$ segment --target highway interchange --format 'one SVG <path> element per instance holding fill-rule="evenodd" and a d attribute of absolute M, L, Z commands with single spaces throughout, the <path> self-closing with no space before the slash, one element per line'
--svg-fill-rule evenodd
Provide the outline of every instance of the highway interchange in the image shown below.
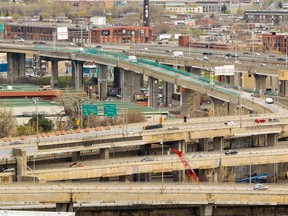
<path fill-rule="evenodd" d="M 262 114 L 257 117 L 252 117 L 240 114 L 236 116 L 220 117 L 222 118 L 213 117 L 201 119 L 193 119 L 193 122 L 181 123 L 176 121 L 172 122 L 167 121 L 163 129 L 159 129 L 151 131 L 142 131 L 142 125 L 128 127 L 128 131 L 115 127 L 108 131 L 93 131 L 85 133 L 46 137 L 40 137 L 39 147 L 53 144 L 85 140 L 115 136 L 118 137 L 131 137 L 145 134 L 170 133 L 178 133 L 178 131 L 168 131 L 168 127 L 177 125 L 180 131 L 186 131 L 213 129 L 245 128 L 250 126 L 257 127 L 256 118 L 263 118 L 275 117 L 279 119 L 279 122 L 261 123 L 261 126 L 283 126 L 287 125 L 287 112 L 285 108 L 276 104 L 270 105 L 265 104 L 263 99 L 252 97 L 250 93 L 240 92 L 242 98 L 259 103 L 270 109 L 272 113 L 266 114 Z M 236 158 L 244 160 L 243 165 L 255 164 L 260 163 L 259 158 L 267 158 L 266 163 L 273 163 L 278 162 L 275 158 L 279 158 L 279 162 L 287 162 L 283 159 L 287 153 L 285 148 L 268 147 L 264 149 L 259 148 L 255 149 L 240 150 L 238 156 L 226 157 L 223 152 L 193 153 L 188 153 L 187 156 L 195 166 L 201 168 L 201 160 L 212 161 L 208 168 L 218 168 L 221 160 L 221 166 L 233 166 L 232 162 Z M 72 173 L 72 179 L 78 178 L 75 174 L 78 170 L 83 175 L 85 169 L 95 170 L 105 167 L 112 168 L 115 163 L 119 170 L 122 163 L 124 164 L 122 170 L 127 170 L 127 166 L 131 163 L 131 167 L 139 164 L 139 167 L 156 167 L 155 172 L 160 173 L 163 168 L 163 157 L 158 155 L 153 162 L 141 162 L 142 157 L 132 157 L 127 158 L 91 161 L 83 161 L 84 167 L 70 168 L 68 163 L 55 164 L 53 168 L 42 165 L 37 165 L 36 170 L 28 171 L 28 175 L 46 173 L 50 173 L 46 176 L 51 176 L 51 181 L 56 181 L 60 180 L 52 177 L 57 175 L 61 178 L 60 173 L 64 173 L 68 176 L 66 169 L 70 170 L 74 169 L 76 172 Z M 287 195 L 288 191 L 280 185 L 273 185 L 269 191 L 254 191 L 250 185 L 210 185 L 204 184 L 200 186 L 191 184 L 187 185 L 169 185 L 165 183 L 165 190 L 170 191 L 177 202 L 181 202 L 176 198 L 179 191 L 185 199 L 185 193 L 192 192 L 196 194 L 201 193 L 206 196 L 207 193 L 211 193 L 240 194 L 245 194 L 251 197 L 256 194 L 263 194 L 263 199 L 256 203 L 266 204 L 265 195 L 277 196 Z M 65 200 L 69 201 L 71 193 L 89 192 L 93 192 L 93 188 L 86 186 L 52 185 L 47 184 L 43 185 L 34 185 L 21 187 L 5 185 L 0 191 L 7 195 L 6 198 L 0 199 L 0 202 L 10 202 L 9 198 L 13 197 L 17 203 L 17 198 L 11 194 L 21 191 L 24 194 L 33 194 L 33 189 L 38 193 L 40 189 L 43 193 L 43 199 L 47 202 L 44 198 L 45 194 L 52 193 L 62 188 L 62 194 L 61 201 Z M 153 186 L 148 185 L 134 186 L 128 185 L 128 186 L 108 184 L 110 186 L 102 185 L 93 186 L 97 193 L 114 193 L 121 194 L 122 189 L 126 193 L 140 194 L 143 190 L 142 198 L 148 198 L 143 194 L 152 193 L 157 193 L 157 199 L 161 200 L 159 196 L 163 191 L 163 185 Z M 31 146 L 31 151 L 27 150 L 27 154 L 31 156 L 35 156 L 43 154 L 52 154 L 69 152 L 68 148 L 58 149 L 45 151 L 37 150 L 36 141 L 36 137 L 28 137 L 23 142 L 24 146 Z M 165 155 L 165 163 L 177 164 L 175 170 L 183 170 L 183 167 L 176 155 Z M 22 145 L 8 146 L 6 142 L 2 142 L 1 153 L 4 158 L 11 157 L 11 152 L 9 149 L 22 147 Z M 228 126 L 223 123 L 229 120 L 235 121 L 239 124 Z M 87 202 L 87 196 L 81 200 L 80 197 L 76 202 Z M 105 197 L 102 202 L 111 201 L 111 198 Z M 164 165 L 164 171 L 173 171 L 169 166 L 166 170 Z M 242 204 L 245 202 L 240 199 L 237 204 Z M 33 195 L 30 202 L 35 202 L 34 196 Z M 255 203 L 251 200 L 247 199 L 249 204 Z M 55 196 L 53 202 L 60 198 Z M 229 200 L 219 202 L 229 203 Z M 203 203 L 207 201 L 203 196 Z M 137 199 L 137 203 L 144 202 Z M 198 201 L 189 199 L 194 203 Z M 269 156 L 274 157 L 269 161 Z M 89 195 L 89 201 L 93 200 Z M 236 203 L 236 199 L 230 202 Z M 5 173 L 4 176 L 12 174 Z M 73 150 L 78 151 L 83 148 Z M 249 163 L 246 158 L 250 158 Z M 207 161 L 202 166 L 206 166 Z M 92 177 L 102 177 L 100 175 Z M 274 202 L 282 203 L 278 200 Z M 29 200 L 28 195 L 25 199 Z M 240 93 L 236 90 L 231 90 L 236 92 Z M 25 192 L 26 189 L 31 192 Z M 132 145 L 136 145 L 135 141 Z M 181 80 L 181 75 L 178 76 Z M 21 197 L 19 196 L 19 203 Z M 124 175 L 128 174 L 123 172 Z"/>

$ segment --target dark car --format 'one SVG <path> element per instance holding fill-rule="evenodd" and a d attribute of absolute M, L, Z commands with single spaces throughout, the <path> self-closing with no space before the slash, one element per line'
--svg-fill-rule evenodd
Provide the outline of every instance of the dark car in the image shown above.
<path fill-rule="evenodd" d="M 276 118 L 270 118 L 269 117 L 268 122 L 278 122 L 280 121 Z"/>
<path fill-rule="evenodd" d="M 286 59 L 284 58 L 277 58 L 278 61 L 286 61 Z"/>
<path fill-rule="evenodd" d="M 18 141 L 13 141 L 8 144 L 11 145 L 24 144 L 22 142 Z"/>
<path fill-rule="evenodd" d="M 206 55 L 212 55 L 212 52 L 204 52 L 201 54 Z"/>
<path fill-rule="evenodd" d="M 227 57 L 231 57 L 231 53 L 228 53 L 223 56 Z"/>

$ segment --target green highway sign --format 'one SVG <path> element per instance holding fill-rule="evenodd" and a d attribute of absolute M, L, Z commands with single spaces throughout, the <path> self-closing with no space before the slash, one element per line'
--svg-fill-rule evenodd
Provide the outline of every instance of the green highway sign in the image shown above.
<path fill-rule="evenodd" d="M 103 105 L 104 109 L 104 116 L 111 117 L 116 117 L 117 113 L 116 108 L 116 104 L 105 104 Z"/>
<path fill-rule="evenodd" d="M 0 32 L 4 32 L 4 24 L 0 24 Z"/>
<path fill-rule="evenodd" d="M 82 104 L 82 115 L 85 116 L 98 116 L 98 109 L 96 105 L 92 104 Z"/>

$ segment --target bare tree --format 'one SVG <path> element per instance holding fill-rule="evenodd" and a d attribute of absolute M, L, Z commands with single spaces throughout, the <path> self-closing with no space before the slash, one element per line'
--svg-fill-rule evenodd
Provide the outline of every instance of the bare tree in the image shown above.
<path fill-rule="evenodd" d="M 13 109 L 5 105 L 2 105 L 0 108 L 0 137 L 5 137 L 14 134 L 16 127 L 16 119 L 14 115 L 13 117 Z"/>

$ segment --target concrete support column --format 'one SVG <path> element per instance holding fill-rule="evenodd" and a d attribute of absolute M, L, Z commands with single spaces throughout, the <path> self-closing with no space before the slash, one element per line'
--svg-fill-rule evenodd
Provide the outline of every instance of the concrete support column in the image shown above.
<path fill-rule="evenodd" d="M 26 67 L 26 54 L 16 53 L 12 53 L 8 52 L 7 55 L 7 61 L 8 65 L 7 78 L 9 83 L 14 83 L 14 81 L 20 77 L 25 77 Z"/>
<path fill-rule="evenodd" d="M 193 90 L 181 88 L 180 101 L 180 113 L 182 117 L 187 116 L 187 117 L 194 116 L 195 111 L 199 108 L 200 104 L 200 96 L 197 92 L 191 91 Z"/>
<path fill-rule="evenodd" d="M 241 79 L 242 73 L 235 73 L 235 74 L 232 79 L 233 79 L 233 83 L 231 84 L 234 84 L 236 86 L 242 86 L 242 80 Z"/>
<path fill-rule="evenodd" d="M 148 106 L 151 107 L 157 108 L 158 106 L 158 95 L 159 91 L 158 84 L 158 80 L 152 77 L 149 77 L 148 80 L 149 89 Z"/>
<path fill-rule="evenodd" d="M 211 98 L 213 110 L 213 115 L 216 116 L 225 116 L 229 114 L 229 103 L 226 102 L 212 97 Z"/>
<path fill-rule="evenodd" d="M 76 89 L 82 89 L 83 87 L 83 66 L 84 62 L 73 60 L 72 61 L 72 86 Z"/>
<path fill-rule="evenodd" d="M 107 148 L 103 149 L 100 149 L 100 158 L 103 159 L 109 159 L 109 149 Z"/>
<path fill-rule="evenodd" d="M 213 205 L 209 204 L 205 205 L 202 205 L 200 208 L 200 216 L 212 216 L 213 209 Z"/>
<path fill-rule="evenodd" d="M 26 150 L 20 149 L 13 149 L 12 152 L 13 155 L 16 159 L 16 171 L 17 181 L 20 181 L 21 177 L 26 176 L 27 172 L 27 163 Z"/>
<path fill-rule="evenodd" d="M 102 101 L 106 99 L 107 97 L 107 67 L 108 66 L 99 64 L 98 67 L 98 88 L 99 100 Z"/>
<path fill-rule="evenodd" d="M 128 175 L 123 175 L 125 176 L 119 176 L 119 182 L 123 182 L 127 183 L 130 182 L 129 177 Z"/>
<path fill-rule="evenodd" d="M 135 94 L 141 93 L 140 92 L 140 81 L 141 77 L 140 74 L 138 74 L 134 72 L 125 70 L 121 70 L 121 76 L 120 81 L 121 79 L 121 91 L 122 101 L 128 102 L 132 102 L 134 99 Z"/>
<path fill-rule="evenodd" d="M 199 147 L 198 151 L 208 151 L 209 150 L 208 139 L 206 138 L 202 138 L 204 139 L 199 139 Z"/>
<path fill-rule="evenodd" d="M 81 159 L 81 155 L 80 151 L 75 151 L 77 152 L 72 152 L 72 161 L 79 161 Z"/>
<path fill-rule="evenodd" d="M 264 96 L 264 94 L 266 90 L 266 80 L 267 76 L 265 75 L 254 74 L 256 85 L 255 84 L 256 88 L 256 91 L 259 91 L 259 95 L 262 96 Z"/>
<path fill-rule="evenodd" d="M 120 76 L 120 72 L 122 70 L 118 67 L 114 67 L 114 76 L 113 87 L 117 88 L 115 87 L 121 87 Z"/>
<path fill-rule="evenodd" d="M 151 153 L 151 145 L 149 144 L 145 144 L 147 145 L 142 145 L 140 146 L 139 155 L 150 155 Z"/>
<path fill-rule="evenodd" d="M 172 95 L 174 92 L 174 84 L 169 83 L 167 82 L 163 82 L 163 90 L 162 95 L 163 105 L 167 107 L 168 106 L 171 104 L 172 106 Z"/>
<path fill-rule="evenodd" d="M 73 212 L 73 203 L 56 203 L 56 212 Z"/>
<path fill-rule="evenodd" d="M 286 96 L 284 97 L 288 96 L 288 81 L 282 80 L 279 81 L 279 87 L 281 97 L 282 96 Z"/>
<path fill-rule="evenodd" d="M 173 176 L 173 181 L 176 182 L 184 182 L 185 180 L 185 170 L 181 170 L 179 171 L 174 171 L 172 172 Z M 174 148 L 182 152 L 182 154 L 185 154 L 186 150 L 186 145 L 185 141 L 176 141 L 178 142 L 174 142 L 173 147 Z M 180 158 L 179 159 L 180 161 Z"/>
<path fill-rule="evenodd" d="M 223 149 L 223 139 L 224 141 L 223 137 L 214 137 L 213 140 L 213 150 L 218 150 L 222 151 Z"/>
<path fill-rule="evenodd" d="M 51 63 L 51 75 L 50 84 L 51 88 L 57 88 L 58 86 L 58 61 L 56 60 L 52 60 Z"/>
<path fill-rule="evenodd" d="M 139 175 L 140 179 L 140 182 L 150 182 L 151 180 L 151 173 L 143 173 L 139 174 L 140 176 Z"/>
<path fill-rule="evenodd" d="M 275 134 L 267 134 L 267 146 L 271 146 L 275 147 L 278 146 L 278 142 L 277 135 Z"/>

